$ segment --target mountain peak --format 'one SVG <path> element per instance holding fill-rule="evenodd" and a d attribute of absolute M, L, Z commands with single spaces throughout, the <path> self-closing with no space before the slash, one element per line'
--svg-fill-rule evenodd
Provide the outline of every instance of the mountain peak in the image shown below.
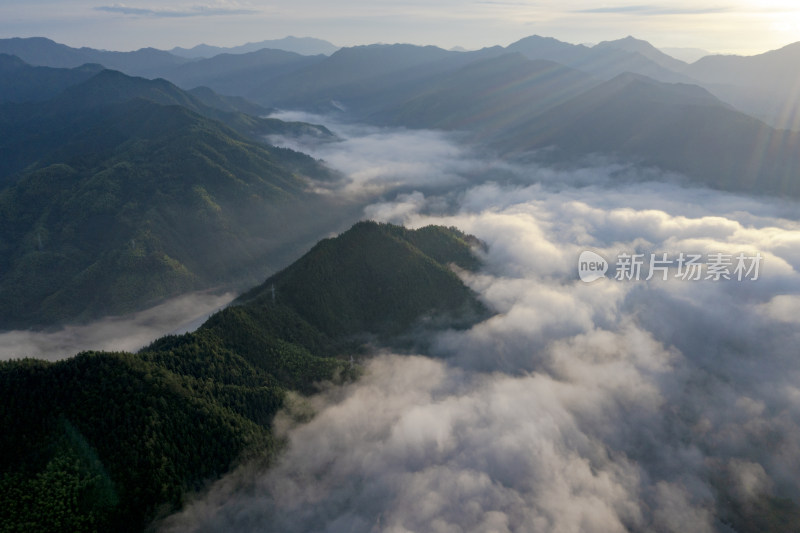
<path fill-rule="evenodd" d="M 448 267 L 451 263 L 463 268 L 476 268 L 479 260 L 471 254 L 480 241 L 453 228 L 434 226 L 411 230 L 398 226 L 363 220 L 336 238 L 323 240 L 291 266 L 269 279 L 261 286 L 242 296 L 240 301 L 256 303 L 273 301 L 273 294 L 277 294 L 277 301 L 293 308 L 308 322 L 332 337 L 364 333 L 393 335 L 417 325 L 420 320 L 447 320 L 449 325 L 457 326 L 471 323 L 486 311 L 472 293 Z"/>
<path fill-rule="evenodd" d="M 598 48 L 616 48 L 623 49 L 627 51 L 653 50 L 657 50 L 654 46 L 647 41 L 629 35 L 619 39 L 600 42 L 593 47 Z"/>
<path fill-rule="evenodd" d="M 603 50 L 614 49 L 632 53 L 637 53 L 662 67 L 678 73 L 682 72 L 686 66 L 686 63 L 671 56 L 661 51 L 647 41 L 638 39 L 630 35 L 621 39 L 610 41 L 604 41 L 594 46 L 593 49 Z"/>
<path fill-rule="evenodd" d="M 548 37 L 537 35 L 530 35 L 532 36 L 525 37 L 513 43 L 506 47 L 507 49 L 512 50 L 521 48 L 525 48 L 533 46 L 554 49 L 570 49 L 583 46 L 581 45 L 576 45 L 559 40 L 552 37 Z"/>

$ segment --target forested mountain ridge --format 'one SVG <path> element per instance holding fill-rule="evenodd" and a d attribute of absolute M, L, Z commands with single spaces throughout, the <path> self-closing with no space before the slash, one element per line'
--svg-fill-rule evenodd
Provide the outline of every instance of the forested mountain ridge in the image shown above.
<path fill-rule="evenodd" d="M 188 494 L 243 460 L 270 461 L 279 447 L 269 427 L 274 414 L 285 405 L 288 391 L 313 392 L 319 381 L 343 382 L 358 377 L 359 369 L 350 356 L 363 356 L 356 339 L 403 335 L 420 322 L 467 326 L 488 312 L 456 276 L 447 276 L 449 263 L 475 269 L 479 262 L 472 254 L 478 241 L 451 228 L 431 227 L 412 230 L 365 221 L 336 239 L 329 239 L 232 306 L 216 314 L 195 332 L 160 339 L 136 354 L 87 352 L 57 363 L 29 360 L 0 363 L 0 488 L 0 519 L 5 531 L 31 530 L 48 531 L 141 531 L 153 519 L 179 508 Z M 365 322 L 350 321 L 342 331 L 327 329 L 342 311 L 357 309 L 365 296 L 349 289 L 361 273 L 351 271 L 340 286 L 326 282 L 318 273 L 346 273 L 342 269 L 367 255 L 377 257 L 368 266 L 375 281 L 364 280 L 372 304 L 388 311 Z M 315 304 L 298 285 L 306 283 L 333 307 L 308 312 Z M 432 288 L 412 274 L 427 272 L 437 284 Z M 398 293 L 411 295 L 398 303 Z"/>
<path fill-rule="evenodd" d="M 324 239 L 289 268 L 276 274 L 260 286 L 244 294 L 237 300 L 253 307 L 272 299 L 287 304 L 306 320 L 330 337 L 346 336 L 366 331 L 387 336 L 395 336 L 412 328 L 421 316 L 435 316 L 451 325 L 470 323 L 485 314 L 486 310 L 474 300 L 471 293 L 447 265 L 451 262 L 460 268 L 472 270 L 479 265 L 471 249 L 480 245 L 478 241 L 455 230 L 432 226 L 412 231 L 392 225 L 362 222 L 335 239 Z"/>
<path fill-rule="evenodd" d="M 322 201 L 308 193 L 310 180 L 333 180 L 336 174 L 304 154 L 263 144 L 246 135 L 249 128 L 329 135 L 325 128 L 258 118 L 214 108 L 163 80 L 146 80 L 104 70 L 45 102 L 0 104 L 0 314 L 0 328 L 24 327 L 95 318 L 110 313 L 124 313 L 189 290 L 213 287 L 233 282 L 251 284 L 263 278 L 266 260 L 278 235 L 304 231 L 302 223 L 292 221 Z"/>

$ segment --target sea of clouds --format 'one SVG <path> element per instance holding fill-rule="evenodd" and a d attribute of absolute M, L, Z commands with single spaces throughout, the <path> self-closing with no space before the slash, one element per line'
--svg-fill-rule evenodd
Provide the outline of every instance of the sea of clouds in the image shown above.
<path fill-rule="evenodd" d="M 482 269 L 461 276 L 496 315 L 468 330 L 440 332 L 427 355 L 382 353 L 365 363 L 365 376 L 355 384 L 329 389 L 308 400 L 318 413 L 308 424 L 294 425 L 288 412 L 274 426 L 289 441 L 286 451 L 269 471 L 242 466 L 161 525 L 163 531 L 408 532 L 540 531 L 545 532 L 730 532 L 729 525 L 781 498 L 800 500 L 800 328 L 800 210 L 795 202 L 736 195 L 689 186 L 677 176 L 600 160 L 560 169 L 481 158 L 446 135 L 332 124 L 342 142 L 304 148 L 350 176 L 338 193 L 372 195 L 364 217 L 418 227 L 433 223 L 456 227 L 483 240 Z M 586 249 L 613 261 L 621 253 L 761 254 L 758 279 L 686 281 L 669 272 L 669 279 L 579 281 L 578 256 Z"/>

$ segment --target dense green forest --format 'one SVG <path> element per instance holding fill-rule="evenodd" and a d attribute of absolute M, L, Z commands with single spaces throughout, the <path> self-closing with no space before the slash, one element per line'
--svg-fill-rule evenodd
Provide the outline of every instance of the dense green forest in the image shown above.
<path fill-rule="evenodd" d="M 333 136 L 322 127 L 253 117 L 236 110 L 250 107 L 239 99 L 221 97 L 208 90 L 186 92 L 165 81 L 129 77 L 117 72 L 102 70 L 87 80 L 69 87 L 45 102 L 0 104 L 0 329 L 48 325 L 134 311 L 175 294 L 229 284 L 242 288 L 258 282 L 269 272 L 286 264 L 276 248 L 290 235 L 297 244 L 315 238 L 314 221 L 322 226 L 327 220 L 305 216 L 314 211 L 324 211 L 325 200 L 308 193 L 309 180 L 335 180 L 335 175 L 310 156 L 260 143 L 251 136 L 266 133 Z M 8 72 L 21 74 L 19 85 L 61 76 L 63 83 L 73 82 L 90 69 L 39 69 L 16 64 Z"/>
<path fill-rule="evenodd" d="M 275 413 L 284 406 L 287 392 L 313 393 L 320 382 L 344 383 L 359 377 L 358 360 L 369 353 L 363 342 L 404 343 L 403 334 L 422 327 L 465 326 L 487 315 L 487 310 L 451 270 L 450 263 L 466 270 L 479 266 L 473 251 L 480 242 L 452 228 L 428 227 L 415 230 L 363 221 L 336 238 L 323 240 L 305 256 L 212 317 L 194 333 L 160 338 L 136 354 L 87 352 L 56 363 L 26 359 L 0 363 L 0 519 L 3 531 L 141 531 L 153 520 L 181 507 L 187 496 L 243 461 L 270 461 L 281 448 L 269 428 Z"/>

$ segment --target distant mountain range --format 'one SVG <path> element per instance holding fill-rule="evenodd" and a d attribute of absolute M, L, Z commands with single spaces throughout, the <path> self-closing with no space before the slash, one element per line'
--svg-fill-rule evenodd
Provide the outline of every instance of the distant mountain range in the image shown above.
<path fill-rule="evenodd" d="M 685 72 L 723 100 L 779 129 L 791 129 L 800 131 L 800 72 L 796 67 L 800 62 L 800 43 L 794 43 L 780 49 L 753 56 L 727 56 L 719 55 L 707 56 L 688 66 Z"/>
<path fill-rule="evenodd" d="M 106 68 L 118 70 L 131 75 L 154 76 L 159 72 L 184 63 L 190 60 L 153 48 L 145 48 L 130 52 L 120 52 L 100 50 L 88 48 L 73 48 L 39 36 L 31 38 L 16 38 L 0 39 L 0 53 L 16 56 L 31 65 L 61 68 L 74 68 L 89 63 L 100 64 Z"/>
<path fill-rule="evenodd" d="M 181 65 L 162 73 L 164 77 L 185 88 L 191 88 L 199 85 L 208 86 L 221 93 L 242 96 L 257 96 L 275 80 L 324 61 L 325 55 L 306 56 L 291 52 L 273 49 L 264 49 L 257 51 L 239 54 L 223 54 L 207 59 L 201 59 Z"/>
<path fill-rule="evenodd" d="M 239 279 L 253 281 L 274 241 L 269 235 L 277 228 L 308 228 L 294 221 L 303 209 L 284 206 L 311 206 L 306 179 L 332 179 L 330 171 L 303 155 L 262 145 L 259 140 L 268 134 L 309 135 L 334 139 L 324 127 L 260 118 L 276 108 L 338 113 L 343 119 L 383 125 L 461 131 L 477 147 L 507 157 L 576 164 L 593 154 L 681 173 L 691 181 L 725 190 L 800 197 L 800 135 L 789 128 L 798 125 L 798 44 L 754 57 L 710 56 L 687 65 L 633 36 L 588 47 L 532 35 L 508 46 L 468 52 L 401 44 L 357 46 L 313 56 L 273 49 L 189 59 L 150 49 L 124 53 L 71 48 L 41 38 L 0 40 L 0 104 L 0 325 L 47 323 L 131 309 L 157 297 Z M 88 283 L 97 271 L 110 273 L 98 287 L 116 297 L 92 296 Z M 128 75 L 147 71 L 153 80 Z M 129 74 L 103 69 L 114 64 Z M 203 227 L 201 238 L 191 227 Z M 322 229 L 326 220 L 312 222 Z"/>
<path fill-rule="evenodd" d="M 177 47 L 168 51 L 173 54 L 181 57 L 192 58 L 209 58 L 221 54 L 240 54 L 254 52 L 265 49 L 272 49 L 292 52 L 302 55 L 329 55 L 335 52 L 340 48 L 327 41 L 306 37 L 301 38 L 289 36 L 284 38 L 250 43 L 233 47 L 218 47 L 201 44 L 189 49 Z"/>
<path fill-rule="evenodd" d="M 623 160 L 683 173 L 694 182 L 724 190 L 800 197 L 800 133 L 775 130 L 764 123 L 725 104 L 701 87 L 687 84 L 664 84 L 642 76 L 625 74 L 601 84 L 526 121 L 499 134 L 492 142 L 503 153 L 529 153 L 534 150 L 545 150 L 548 157 L 569 161 L 593 153 L 609 154 Z"/>
<path fill-rule="evenodd" d="M 320 39 L 291 37 L 262 41 L 229 48 L 200 45 L 190 49 L 178 48 L 167 51 L 145 48 L 130 52 L 115 52 L 65 46 L 44 38 L 22 38 L 0 39 L 0 53 L 14 55 L 31 65 L 68 68 L 94 63 L 132 75 L 165 78 L 188 90 L 202 84 L 224 94 L 242 96 L 266 105 L 299 106 L 319 110 L 332 109 L 348 100 L 347 95 L 356 89 L 351 100 L 366 99 L 368 91 L 358 85 L 365 82 L 391 100 L 392 87 L 410 76 L 415 80 L 424 72 L 405 71 L 428 63 L 428 75 L 440 74 L 469 62 L 509 52 L 519 53 L 531 60 L 548 60 L 586 73 L 601 80 L 609 80 L 623 73 L 640 74 L 662 82 L 699 84 L 727 103 L 766 122 L 777 129 L 800 129 L 794 64 L 798 61 L 798 46 L 790 45 L 782 49 L 751 57 L 711 56 L 698 49 L 657 49 L 645 41 L 629 37 L 592 46 L 576 45 L 535 35 L 520 40 L 504 48 L 498 46 L 472 52 L 436 49 L 450 56 L 429 54 L 428 61 L 419 56 L 413 66 L 400 53 L 377 59 L 369 50 L 377 46 L 387 51 L 392 45 L 376 45 L 341 49 Z M 382 82 L 377 71 L 370 81 L 369 70 L 377 67 L 383 72 L 392 71 L 396 75 Z M 364 62 L 361 68 L 353 68 L 344 57 Z M 378 108 L 370 104 L 370 111 Z"/>
<path fill-rule="evenodd" d="M 604 42 L 591 47 L 566 43 L 550 38 L 530 36 L 505 47 L 507 51 L 518 52 L 531 59 L 544 59 L 577 69 L 602 79 L 609 79 L 623 73 L 634 73 L 644 75 L 660 81 L 669 82 L 688 82 L 692 80 L 681 72 L 683 63 L 660 52 L 646 42 L 636 40 L 630 37 L 616 41 Z"/>
<path fill-rule="evenodd" d="M 457 70 L 434 76 L 404 100 L 388 106 L 368 117 L 371 121 L 414 128 L 435 128 L 449 130 L 471 130 L 482 139 L 487 139 L 533 117 L 547 109 L 572 98 L 597 85 L 600 81 L 583 72 L 544 60 L 528 60 L 518 52 L 477 60 Z"/>

